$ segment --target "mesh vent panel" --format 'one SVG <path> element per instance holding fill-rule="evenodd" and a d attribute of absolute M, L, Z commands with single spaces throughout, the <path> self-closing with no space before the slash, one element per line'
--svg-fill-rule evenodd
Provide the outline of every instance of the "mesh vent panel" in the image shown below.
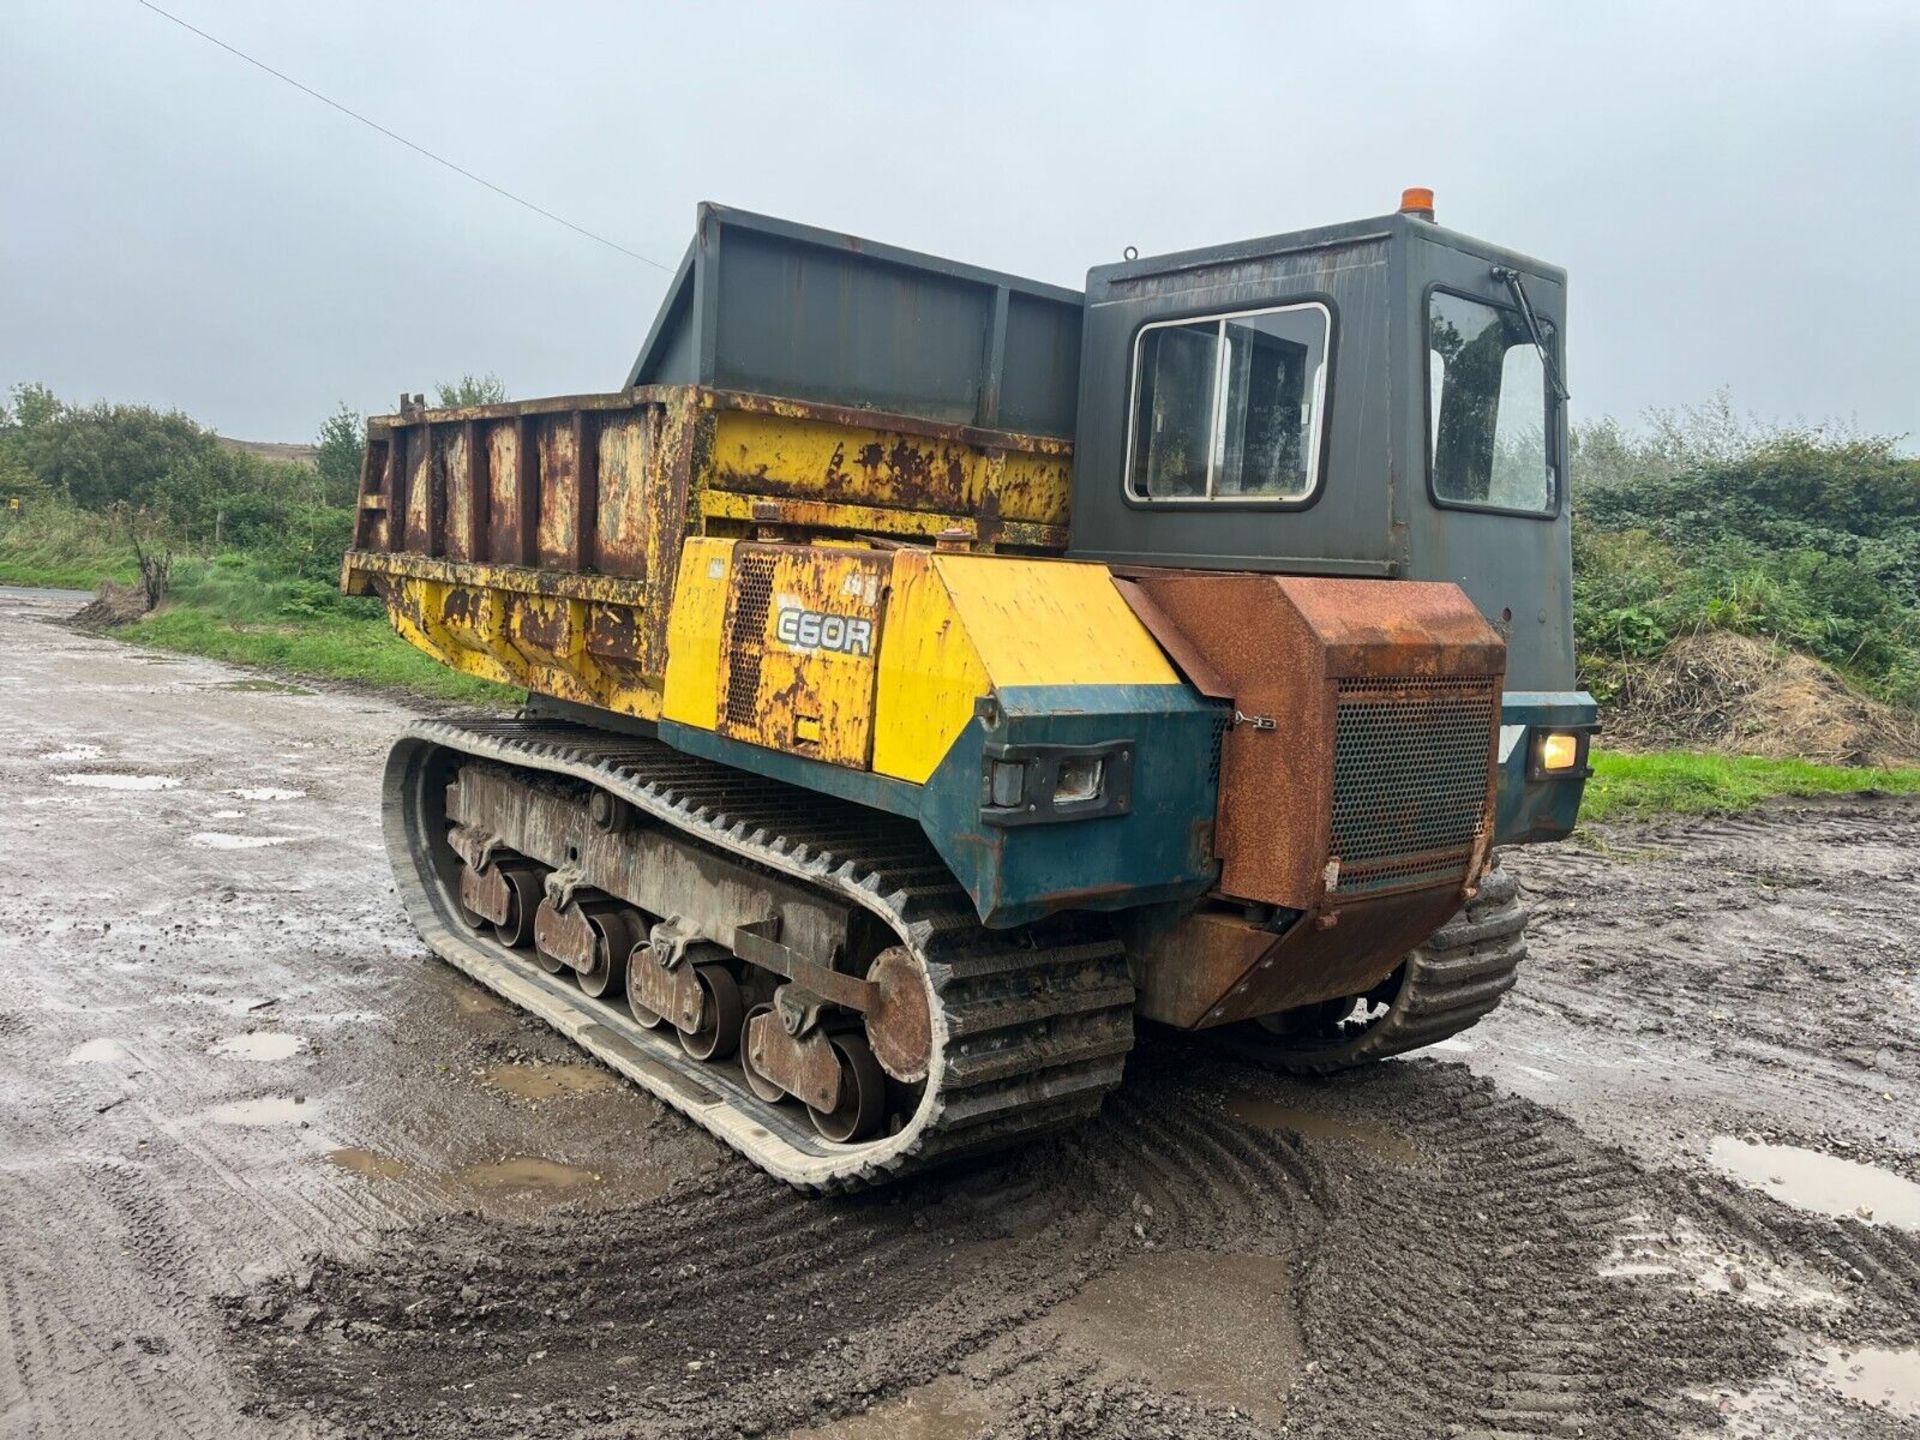
<path fill-rule="evenodd" d="M 1338 699 L 1330 854 L 1342 861 L 1337 893 L 1352 893 L 1407 888 L 1462 876 L 1487 819 L 1487 793 L 1494 712 L 1494 689 L 1486 679 L 1425 680 L 1410 678 L 1341 682 Z"/>
<path fill-rule="evenodd" d="M 758 724 L 758 695 L 761 661 L 771 600 L 775 556 L 759 552 L 748 552 L 740 557 L 735 573 L 738 590 L 727 644 L 728 682 L 725 712 L 727 723 L 752 729 Z"/>
<path fill-rule="evenodd" d="M 1221 771 L 1224 736 L 1230 726 L 1233 712 L 1231 706 L 1219 706 L 1214 709 L 1210 734 L 1210 751 L 1208 775 L 1209 782 L 1218 785 Z"/>

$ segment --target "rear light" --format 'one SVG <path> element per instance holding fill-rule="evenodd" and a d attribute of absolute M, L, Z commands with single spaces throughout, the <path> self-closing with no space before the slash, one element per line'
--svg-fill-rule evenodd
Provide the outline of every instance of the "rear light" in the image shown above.
<path fill-rule="evenodd" d="M 1086 803 L 1098 799 L 1103 785 L 1105 765 L 1102 759 L 1094 757 L 1078 757 L 1061 761 L 1053 793 L 1054 805 Z"/>
<path fill-rule="evenodd" d="M 1094 745 L 990 744 L 983 759 L 981 820 L 988 825 L 1013 826 L 1096 818 L 1130 813 L 1134 744 L 1129 739 Z"/>

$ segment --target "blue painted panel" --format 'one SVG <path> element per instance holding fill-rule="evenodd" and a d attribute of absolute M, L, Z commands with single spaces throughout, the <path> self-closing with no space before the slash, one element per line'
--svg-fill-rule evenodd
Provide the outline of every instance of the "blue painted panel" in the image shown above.
<path fill-rule="evenodd" d="M 1573 830 L 1585 785 L 1584 778 L 1527 780 L 1530 731 L 1535 728 L 1575 727 L 1595 723 L 1599 706 L 1587 692 L 1515 691 L 1504 694 L 1501 717 L 1500 769 L 1496 794 L 1496 843 L 1500 845 L 1537 843 L 1561 839 Z"/>
<path fill-rule="evenodd" d="M 1023 924 L 1063 909 L 1113 910 L 1204 893 L 1218 878 L 1212 845 L 1217 794 L 1216 708 L 1183 685 L 1009 687 L 998 693 L 995 707 L 971 721 L 924 786 L 815 761 L 668 721 L 657 727 L 661 740 L 691 754 L 917 821 L 974 902 L 983 923 L 1001 927 Z M 1091 745 L 1125 740 L 1135 747 L 1129 814 L 1009 827 L 982 821 L 982 778 L 986 744 Z"/>
<path fill-rule="evenodd" d="M 927 833 L 972 895 L 985 924 L 1017 925 L 1059 909 L 1117 909 L 1202 893 L 1217 881 L 1218 865 L 1211 849 L 1218 783 L 1213 764 L 1215 709 L 1185 685 L 1007 687 L 997 692 L 997 714 L 971 722 L 928 782 L 921 818 Z M 1088 745 L 1130 740 L 1136 749 L 1129 814 L 1008 828 L 981 822 L 981 775 L 987 743 Z"/>

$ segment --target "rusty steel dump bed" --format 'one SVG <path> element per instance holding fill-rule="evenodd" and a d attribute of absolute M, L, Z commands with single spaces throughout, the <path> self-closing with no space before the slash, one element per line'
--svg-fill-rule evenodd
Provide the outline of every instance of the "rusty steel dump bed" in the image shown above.
<path fill-rule="evenodd" d="M 881 543 L 946 538 L 982 549 L 1054 554 L 1065 549 L 1072 446 L 1065 440 L 864 410 L 681 385 L 460 409 L 408 408 L 370 421 L 353 548 L 344 559 L 343 584 L 350 593 L 383 592 L 403 635 L 444 662 L 469 674 L 642 718 L 658 718 L 667 621 L 682 546 L 690 536 L 867 538 Z"/>

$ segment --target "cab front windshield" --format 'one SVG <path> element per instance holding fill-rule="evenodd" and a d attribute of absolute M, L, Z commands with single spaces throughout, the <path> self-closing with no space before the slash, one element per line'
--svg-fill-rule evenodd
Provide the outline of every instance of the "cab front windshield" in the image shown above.
<path fill-rule="evenodd" d="M 1434 497 L 1443 504 L 1538 514 L 1553 513 L 1558 493 L 1551 389 L 1541 355 L 1521 311 L 1436 290 L 1430 296 L 1428 317 L 1429 463 Z M 1552 327 L 1541 319 L 1544 343 L 1553 344 Z"/>

